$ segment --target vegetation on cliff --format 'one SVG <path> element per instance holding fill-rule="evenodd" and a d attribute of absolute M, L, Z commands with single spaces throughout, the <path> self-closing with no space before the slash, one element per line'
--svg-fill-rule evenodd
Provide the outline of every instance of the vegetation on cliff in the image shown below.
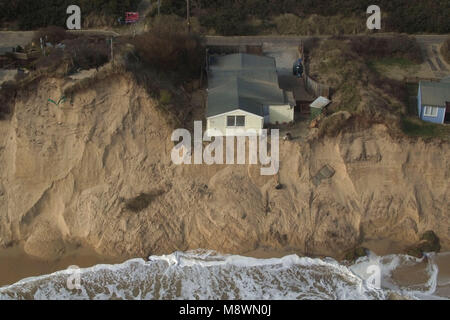
<path fill-rule="evenodd" d="M 243 1 L 229 0 L 191 0 L 191 10 L 194 16 L 198 18 L 203 26 L 215 29 L 218 33 L 227 35 L 255 33 L 275 27 L 277 23 L 273 18 L 281 16 L 287 13 L 304 20 L 311 16 L 315 15 L 320 22 L 310 21 L 309 24 L 316 27 L 319 32 L 321 28 L 327 30 L 330 24 L 330 17 L 341 17 L 335 21 L 337 31 L 353 31 L 352 26 L 356 27 L 355 21 L 363 22 L 363 28 L 367 17 L 366 8 L 374 2 L 367 0 L 320 0 L 316 1 L 302 0 L 247 0 Z M 394 31 L 411 33 L 424 32 L 431 32 L 444 33 L 450 31 L 450 22 L 446 13 L 450 11 L 450 4 L 443 0 L 429 0 L 412 2 L 407 0 L 382 0 L 377 3 L 380 7 L 384 15 L 383 24 L 384 31 Z M 168 0 L 163 2 L 161 12 L 175 14 L 182 16 L 186 16 L 186 5 L 185 0 Z M 255 19 L 260 21 L 255 26 Z M 296 20 L 291 17 L 291 21 Z M 307 30 L 302 28 L 303 32 Z"/>
<path fill-rule="evenodd" d="M 441 48 L 441 53 L 445 60 L 450 64 L 450 36 L 443 44 Z"/>
<path fill-rule="evenodd" d="M 437 236 L 434 231 L 430 230 L 428 230 L 421 235 L 420 240 L 417 244 L 408 248 L 407 247 L 406 253 L 413 256 L 421 258 L 424 253 L 431 252 L 439 252 L 441 248 L 440 241 L 440 240 Z"/>
<path fill-rule="evenodd" d="M 295 32 L 303 34 L 320 33 L 334 34 L 364 32 L 367 17 L 366 8 L 374 2 L 370 0 L 247 0 L 242 1 L 232 0 L 191 0 L 191 13 L 206 30 L 212 30 L 216 33 L 226 35 L 241 35 L 275 31 L 283 34 Z M 110 26 L 117 23 L 117 18 L 123 16 L 124 12 L 136 10 L 141 0 L 49 0 L 42 2 L 31 0 L 15 0 L 0 4 L 0 23 L 6 23 L 17 22 L 18 27 L 22 29 L 33 29 L 50 25 L 65 26 L 66 12 L 67 6 L 71 4 L 79 5 L 82 9 L 85 27 L 90 27 L 101 24 Z M 377 4 L 381 8 L 383 15 L 383 30 L 411 33 L 445 33 L 450 31 L 450 20 L 448 16 L 450 5 L 448 1 L 442 0 L 424 0 L 420 1 L 398 0 L 380 0 Z M 163 0 L 161 4 L 161 14 L 175 14 L 181 17 L 186 17 L 186 0 Z M 155 4 L 152 14 L 156 16 L 157 12 Z"/>
<path fill-rule="evenodd" d="M 125 11 L 132 11 L 136 9 L 141 0 L 48 0 L 44 1 L 26 0 L 14 0 L 12 1 L 2 1 L 0 4 L 0 23 L 11 23 L 16 22 L 18 28 L 25 30 L 41 28 L 53 25 L 60 26 L 65 26 L 67 17 L 66 9 L 70 5 L 79 5 L 82 9 L 83 21 L 89 22 L 85 20 L 99 20 L 106 24 L 111 24 L 115 23 L 118 17 L 123 16 Z"/>
<path fill-rule="evenodd" d="M 386 64 L 386 59 L 390 59 L 390 63 L 398 63 L 419 64 L 423 62 L 421 51 L 415 39 L 407 36 L 397 36 L 390 38 L 372 38 L 360 36 L 361 37 L 336 37 L 330 40 L 310 41 L 304 45 L 310 58 L 308 67 L 310 75 L 315 79 L 332 87 L 334 91 L 332 98 L 333 102 L 328 109 L 331 113 L 345 111 L 351 113 L 352 117 L 340 115 L 330 118 L 325 118 L 319 125 L 319 135 L 335 135 L 339 132 L 355 125 L 361 127 L 376 123 L 382 123 L 387 124 L 393 133 L 426 138 L 438 138 L 446 140 L 450 139 L 450 130 L 448 126 L 424 122 L 417 118 L 417 108 L 411 104 L 409 97 L 416 94 L 417 88 L 411 93 L 405 81 L 395 80 L 380 73 L 372 65 L 382 60 Z"/>

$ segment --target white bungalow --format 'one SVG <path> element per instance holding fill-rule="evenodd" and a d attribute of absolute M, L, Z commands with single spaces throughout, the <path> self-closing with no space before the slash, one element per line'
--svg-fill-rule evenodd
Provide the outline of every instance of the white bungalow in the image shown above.
<path fill-rule="evenodd" d="M 274 58 L 240 53 L 223 56 L 212 57 L 208 75 L 209 86 L 206 116 L 207 120 L 207 129 L 219 132 L 223 135 L 241 135 L 242 131 L 255 130 L 258 134 L 266 124 L 280 124 L 292 122 L 294 118 L 294 110 L 295 102 L 291 92 L 287 92 L 279 88 L 277 71 Z"/>

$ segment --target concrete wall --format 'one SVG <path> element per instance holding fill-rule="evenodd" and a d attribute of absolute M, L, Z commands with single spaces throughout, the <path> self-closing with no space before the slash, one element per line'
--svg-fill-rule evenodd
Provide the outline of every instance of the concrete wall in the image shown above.
<path fill-rule="evenodd" d="M 269 106 L 270 119 L 270 123 L 275 125 L 278 121 L 279 124 L 288 123 L 294 121 L 294 108 L 289 105 L 285 105 L 281 106 Z"/>
<path fill-rule="evenodd" d="M 238 135 L 239 131 L 253 129 L 259 134 L 264 124 L 264 118 L 244 112 L 240 110 L 237 110 L 221 115 L 215 117 L 211 117 L 207 119 L 207 130 L 212 129 L 220 131 L 224 136 L 229 135 Z M 245 116 L 245 127 L 227 127 L 227 116 L 232 116 L 237 115 Z"/>

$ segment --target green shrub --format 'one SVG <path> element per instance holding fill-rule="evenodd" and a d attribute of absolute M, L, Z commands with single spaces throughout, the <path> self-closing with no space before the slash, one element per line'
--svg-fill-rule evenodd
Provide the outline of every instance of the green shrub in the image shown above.
<path fill-rule="evenodd" d="M 243 35 L 256 34 L 255 30 L 252 26 L 247 20 L 247 14 L 242 10 L 237 10 L 230 7 L 212 13 L 208 15 L 203 15 L 199 17 L 200 24 L 206 28 L 215 30 L 217 34 L 228 36 L 239 35 Z"/>
<path fill-rule="evenodd" d="M 380 59 L 385 58 L 392 59 L 399 58 L 406 59 L 417 64 L 424 62 L 420 47 L 415 38 L 401 35 L 397 36 L 386 38 L 380 38 L 365 36 L 355 37 L 350 39 L 351 49 L 357 54 L 366 58 L 373 58 Z"/>
<path fill-rule="evenodd" d="M 80 69 L 84 70 L 92 68 L 97 68 L 109 61 L 109 47 L 105 40 L 98 38 L 78 37 L 78 38 L 62 41 L 66 48 L 47 48 L 47 56 L 41 56 L 34 64 L 36 69 L 44 69 L 63 76 L 69 73 L 75 72 Z"/>
<path fill-rule="evenodd" d="M 163 30 L 168 33 L 183 33 L 187 31 L 187 26 L 186 19 L 176 15 L 172 14 L 170 15 L 150 16 L 146 18 L 145 24 L 147 29 L 151 32 L 159 32 Z M 190 19 L 191 32 L 195 33 L 199 33 L 201 28 L 197 18 L 194 17 Z"/>
<path fill-rule="evenodd" d="M 294 34 L 298 34 L 302 33 L 303 29 L 303 23 L 301 19 L 297 16 L 293 14 L 288 13 L 275 17 L 274 20 L 275 25 L 278 33 L 284 35 Z"/>
<path fill-rule="evenodd" d="M 369 5 L 373 4 L 371 0 L 233 0 L 197 0 L 191 2 L 191 13 L 201 21 L 202 26 L 216 29 L 220 33 L 231 35 L 240 32 L 256 31 L 251 29 L 246 21 L 247 17 L 251 16 L 268 21 L 272 17 L 288 13 L 302 16 L 320 15 L 325 17 L 325 22 L 328 17 L 339 16 L 348 17 L 354 15 L 363 23 L 357 22 L 358 28 L 365 28 L 366 10 Z M 73 4 L 80 5 L 83 15 L 86 19 L 87 25 L 93 26 L 101 16 L 102 23 L 110 24 L 127 11 L 135 11 L 142 0 L 48 0 L 44 1 L 28 0 L 0 1 L 0 22 L 8 22 L 17 21 L 22 29 L 34 29 L 50 25 L 65 26 L 65 20 L 67 16 L 65 11 L 68 5 Z M 450 20 L 447 15 L 450 10 L 450 2 L 446 0 L 423 0 L 419 1 L 403 0 L 379 0 L 377 4 L 382 8 L 384 14 L 383 19 L 383 31 L 393 31 L 411 33 L 429 32 L 436 33 L 448 33 L 450 29 Z M 186 0 L 163 0 L 161 10 L 161 14 L 175 14 L 181 17 L 186 17 Z M 334 20 L 329 21 L 329 26 L 338 28 L 335 34 L 356 28 L 350 20 L 339 21 L 339 17 Z"/>
<path fill-rule="evenodd" d="M 184 31 L 179 31 L 175 29 L 155 28 L 147 32 L 137 36 L 133 41 L 137 55 L 147 66 L 157 71 L 173 75 L 174 82 L 181 82 L 196 78 L 200 75 L 201 66 L 204 64 L 206 52 L 201 39 L 198 35 Z"/>
<path fill-rule="evenodd" d="M 72 34 L 68 33 L 64 28 L 56 26 L 48 26 L 48 27 L 37 30 L 34 35 L 32 41 L 38 46 L 40 42 L 40 38 L 43 38 L 45 42 L 49 42 L 53 44 L 56 44 L 61 42 L 66 39 L 72 39 L 76 37 Z"/>
<path fill-rule="evenodd" d="M 68 16 L 66 10 L 69 5 L 79 5 L 82 11 L 82 19 L 86 18 L 92 21 L 92 15 L 99 17 L 106 16 L 109 23 L 117 20 L 118 17 L 123 17 L 126 11 L 135 11 L 141 0 L 47 0 L 43 1 L 29 0 L 16 0 L 12 1 L 0 1 L 0 22 L 7 22 L 16 21 L 21 29 L 26 30 L 30 30 L 53 25 L 64 27 L 66 26 L 66 20 Z"/>
<path fill-rule="evenodd" d="M 167 105 L 171 103 L 172 99 L 172 95 L 169 90 L 161 89 L 160 92 L 159 102 L 163 105 Z"/>

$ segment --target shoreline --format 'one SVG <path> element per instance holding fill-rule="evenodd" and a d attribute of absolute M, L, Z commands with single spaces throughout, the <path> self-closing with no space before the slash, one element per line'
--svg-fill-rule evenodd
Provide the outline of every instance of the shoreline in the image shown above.
<path fill-rule="evenodd" d="M 66 269 L 70 266 L 75 265 L 84 268 L 93 266 L 99 264 L 114 264 L 121 263 L 128 259 L 113 257 L 109 257 L 100 255 L 90 248 L 82 247 L 70 250 L 60 258 L 56 260 L 44 260 L 28 255 L 23 249 L 21 245 L 14 246 L 0 250 L 0 287 L 13 284 L 23 279 L 47 274 Z"/>
<path fill-rule="evenodd" d="M 27 278 L 49 274 L 66 269 L 70 266 L 74 265 L 85 268 L 100 264 L 120 264 L 134 257 L 109 257 L 100 255 L 91 248 L 81 247 L 69 251 L 59 259 L 55 260 L 44 260 L 30 256 L 23 249 L 19 244 L 5 249 L 0 249 L 0 287 L 11 285 L 19 281 Z M 439 273 L 437 286 L 435 294 L 446 297 L 450 297 L 450 252 L 439 253 L 435 261 L 439 269 Z M 394 271 L 392 275 L 398 284 L 408 286 L 420 283 L 427 278 L 424 272 L 426 265 L 425 263 L 420 263 L 411 268 L 400 268 Z M 261 247 L 251 251 L 240 253 L 239 255 L 260 259 L 279 258 L 293 254 L 300 256 L 306 256 L 298 250 L 291 248 L 277 249 Z M 379 256 L 403 253 L 398 250 L 400 246 L 393 245 L 391 241 L 385 240 L 372 240 L 361 243 L 366 247 Z M 341 263 L 341 260 L 334 258 Z M 321 258 L 319 256 L 311 258 Z"/>

